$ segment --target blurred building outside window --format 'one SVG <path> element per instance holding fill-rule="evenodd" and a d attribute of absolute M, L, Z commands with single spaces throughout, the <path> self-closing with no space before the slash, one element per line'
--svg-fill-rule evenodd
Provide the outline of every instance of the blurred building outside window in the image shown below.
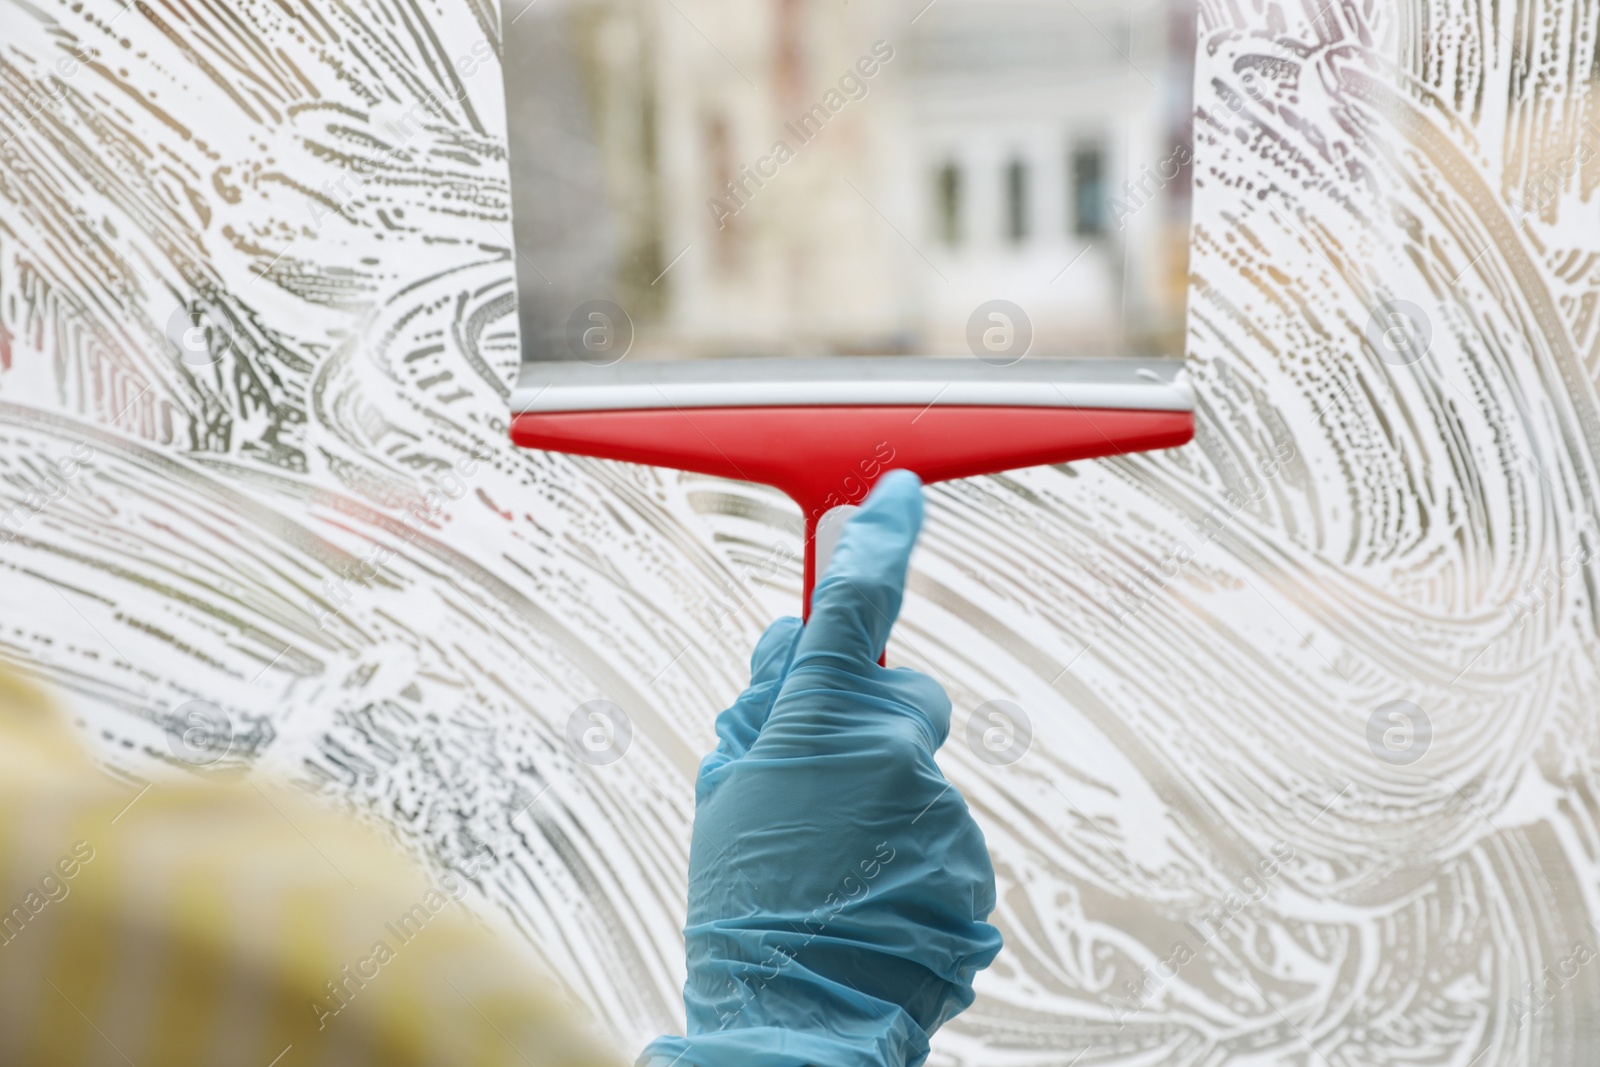
<path fill-rule="evenodd" d="M 1018 303 L 1033 321 L 1035 355 L 1180 355 L 1187 276 L 1188 169 L 1150 195 L 1131 195 L 1129 178 L 1172 158 L 1192 101 L 1194 0 L 945 0 L 924 9 L 774 0 L 732 6 L 703 0 L 656 6 L 640 0 L 557 0 L 536 6 L 505 30 L 510 78 L 528 81 L 509 92 L 512 137 L 529 140 L 539 173 L 514 182 L 518 252 L 539 264 L 538 291 L 523 293 L 523 327 L 558 335 L 571 308 L 592 298 L 614 299 L 633 317 L 638 339 L 630 359 L 914 352 L 966 356 L 966 322 L 977 306 L 998 297 Z M 543 187 L 565 190 L 566 210 L 553 206 Z"/>

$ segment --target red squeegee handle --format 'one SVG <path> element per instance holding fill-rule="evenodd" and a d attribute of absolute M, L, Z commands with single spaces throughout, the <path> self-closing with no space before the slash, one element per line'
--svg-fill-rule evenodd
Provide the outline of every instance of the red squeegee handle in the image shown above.
<path fill-rule="evenodd" d="M 941 406 L 883 406 L 718 407 L 524 413 L 514 417 L 509 436 L 519 446 L 660 466 L 770 485 L 786 492 L 800 507 L 805 520 L 803 609 L 808 615 L 816 568 L 815 538 L 818 520 L 836 505 L 859 504 L 882 474 L 897 467 L 914 471 L 927 483 L 1021 468 L 1180 446 L 1194 437 L 1194 419 L 1190 411 L 1045 407 Z"/>

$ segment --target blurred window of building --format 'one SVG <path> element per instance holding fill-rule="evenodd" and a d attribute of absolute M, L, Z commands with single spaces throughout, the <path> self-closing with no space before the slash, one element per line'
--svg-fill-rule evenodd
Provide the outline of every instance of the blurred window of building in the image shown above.
<path fill-rule="evenodd" d="M 715 184 L 716 189 L 734 205 L 743 206 L 735 181 L 736 176 L 728 122 L 722 115 L 715 115 L 707 119 L 705 126 L 705 165 Z M 740 259 L 740 225 L 736 214 L 719 218 L 716 234 L 716 265 L 725 275 L 738 267 Z"/>
<path fill-rule="evenodd" d="M 806 0 L 776 0 L 776 13 L 773 19 L 774 33 L 774 79 L 778 88 L 779 102 L 787 107 L 802 99 L 806 84 L 806 65 L 804 51 Z"/>
<path fill-rule="evenodd" d="M 1006 235 L 1011 242 L 1018 244 L 1025 242 L 1029 235 L 1029 173 L 1027 163 L 1020 159 L 1014 159 L 1007 165 L 1005 177 Z"/>
<path fill-rule="evenodd" d="M 941 241 L 952 248 L 959 245 L 962 239 L 963 207 L 963 175 L 960 166 L 952 160 L 939 168 L 935 175 L 936 230 Z"/>
<path fill-rule="evenodd" d="M 1071 150 L 1071 185 L 1068 191 L 1072 209 L 1071 214 L 1074 234 L 1081 236 L 1103 235 L 1109 228 L 1108 195 L 1104 146 L 1095 141 L 1077 143 Z"/>

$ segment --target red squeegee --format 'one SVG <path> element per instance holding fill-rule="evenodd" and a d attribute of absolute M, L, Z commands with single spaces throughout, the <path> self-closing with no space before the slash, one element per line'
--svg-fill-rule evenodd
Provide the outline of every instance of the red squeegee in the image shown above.
<path fill-rule="evenodd" d="M 772 485 L 789 495 L 802 509 L 807 527 L 802 606 L 807 610 L 817 573 L 817 524 L 835 507 L 857 504 L 887 469 L 907 468 L 928 482 L 1184 445 L 1193 437 L 1193 398 L 1176 361 L 1037 359 L 1002 368 L 964 359 L 884 357 L 662 362 L 596 367 L 579 362 L 528 361 L 512 399 L 511 438 L 519 446 L 661 466 Z"/>

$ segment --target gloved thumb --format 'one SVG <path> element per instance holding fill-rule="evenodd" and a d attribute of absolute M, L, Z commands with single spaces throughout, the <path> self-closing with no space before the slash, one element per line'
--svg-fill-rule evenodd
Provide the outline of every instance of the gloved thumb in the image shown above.
<path fill-rule="evenodd" d="M 830 566 L 814 588 L 810 616 L 796 654 L 797 663 L 821 657 L 847 661 L 852 666 L 863 668 L 876 664 L 885 647 L 889 632 L 901 607 L 909 559 L 922 525 L 924 509 L 920 479 L 910 471 L 894 470 L 885 475 L 846 525 Z"/>

